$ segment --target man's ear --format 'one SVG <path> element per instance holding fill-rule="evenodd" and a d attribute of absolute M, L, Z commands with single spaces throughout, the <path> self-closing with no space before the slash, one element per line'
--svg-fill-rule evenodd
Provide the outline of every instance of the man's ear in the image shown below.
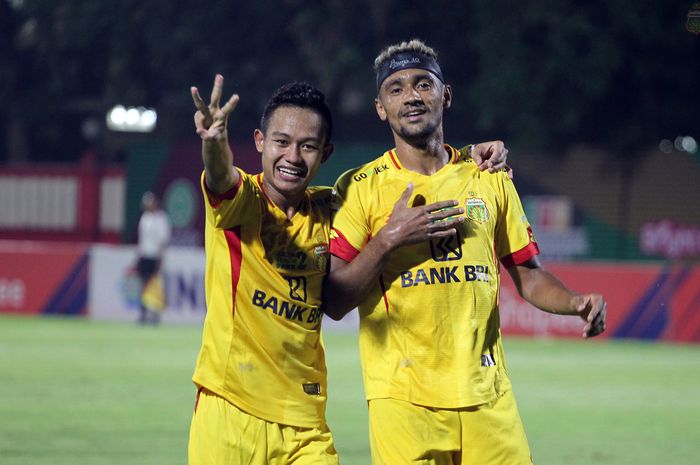
<path fill-rule="evenodd" d="M 334 150 L 334 144 L 326 144 L 323 149 L 323 154 L 322 156 L 321 163 L 323 163 L 330 157 Z"/>
<path fill-rule="evenodd" d="M 387 114 L 379 98 L 375 98 L 375 109 L 379 117 L 382 121 L 386 121 L 387 117 Z"/>
<path fill-rule="evenodd" d="M 447 109 L 450 108 L 453 94 L 452 93 L 452 89 L 450 85 L 445 85 L 444 91 L 443 94 L 443 109 Z"/>
<path fill-rule="evenodd" d="M 264 140 L 264 136 L 263 132 L 259 129 L 255 129 L 254 132 L 254 139 L 256 148 L 259 153 L 263 153 Z"/>

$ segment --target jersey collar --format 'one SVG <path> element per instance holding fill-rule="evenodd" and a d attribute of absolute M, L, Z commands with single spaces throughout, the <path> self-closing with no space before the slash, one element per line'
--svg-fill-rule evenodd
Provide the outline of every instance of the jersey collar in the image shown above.
<path fill-rule="evenodd" d="M 278 212 L 286 219 L 286 215 L 279 206 L 276 205 L 270 198 L 265 190 L 263 182 L 264 173 L 258 173 L 255 177 L 257 183 L 262 193 L 268 204 L 269 204 L 273 211 Z M 297 217 L 300 213 L 304 216 L 310 209 L 310 202 L 311 204 L 310 196 L 308 190 L 304 190 L 304 197 L 301 201 L 295 214 L 293 218 Z"/>
<path fill-rule="evenodd" d="M 458 163 L 460 154 L 458 150 L 448 144 L 442 144 L 450 156 L 448 164 L 454 164 Z M 391 162 L 398 171 L 404 169 L 396 153 L 396 148 L 393 148 L 384 153 L 389 158 Z"/>

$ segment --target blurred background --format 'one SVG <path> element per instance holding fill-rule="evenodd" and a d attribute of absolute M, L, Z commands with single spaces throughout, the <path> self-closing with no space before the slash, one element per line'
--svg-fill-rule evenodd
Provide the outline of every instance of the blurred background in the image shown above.
<path fill-rule="evenodd" d="M 314 2 L 301 1 L 211 2 L 204 7 L 162 0 L 97 2 L 85 0 L 0 0 L 0 239 L 50 241 L 50 248 L 135 243 L 141 196 L 148 189 L 160 196 L 173 226 L 171 246 L 201 249 L 204 219 L 199 186 L 201 167 L 199 140 L 193 130 L 190 85 L 196 85 L 208 96 L 216 72 L 226 76 L 224 94 L 239 93 L 242 101 L 231 118 L 230 133 L 238 165 L 253 173 L 261 166 L 251 138 L 266 100 L 277 87 L 292 80 L 306 80 L 325 91 L 335 116 L 337 151 L 321 170 L 317 184 L 332 184 L 341 172 L 377 156 L 393 145 L 389 130 L 375 115 L 373 59 L 385 45 L 417 36 L 435 48 L 455 96 L 445 121 L 446 141 L 454 145 L 499 138 L 507 142 L 516 183 L 546 260 L 561 264 L 598 262 L 655 266 L 648 282 L 623 285 L 658 287 L 695 283 L 695 266 L 700 258 L 700 192 L 695 185 L 700 177 L 700 97 L 700 6 L 686 1 L 533 1 L 524 6 L 503 2 L 449 1 L 421 2 L 390 0 Z M 6 274 L 4 295 L 18 295 L 18 279 Z M 189 299 L 198 292 L 182 284 Z M 7 298 L 0 300 L 0 310 L 8 307 Z M 87 313 L 89 304 L 72 310 Z"/>

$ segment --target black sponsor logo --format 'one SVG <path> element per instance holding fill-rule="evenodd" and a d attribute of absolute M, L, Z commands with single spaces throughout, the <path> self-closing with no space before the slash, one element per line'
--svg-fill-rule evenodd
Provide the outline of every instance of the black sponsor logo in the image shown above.
<path fill-rule="evenodd" d="M 321 388 L 320 383 L 303 383 L 302 387 L 305 393 L 309 395 L 320 395 L 321 393 Z"/>
<path fill-rule="evenodd" d="M 389 165 L 385 164 L 374 167 L 370 173 L 374 174 L 378 174 L 385 171 L 390 169 Z M 357 173 L 353 175 L 353 180 L 357 182 L 361 181 L 365 179 L 368 179 L 369 175 L 368 173 Z"/>
<path fill-rule="evenodd" d="M 422 269 L 417 269 L 414 274 L 412 271 L 406 271 L 401 273 L 401 285 L 403 288 L 421 285 L 421 284 L 426 285 L 443 284 L 457 282 L 461 282 L 460 278 L 457 276 L 458 266 L 452 267 L 445 267 Z"/>
<path fill-rule="evenodd" d="M 373 174 L 378 174 L 389 169 L 389 167 L 387 164 L 383 164 L 374 168 L 373 172 L 375 173 Z"/>
<path fill-rule="evenodd" d="M 302 322 L 309 324 L 320 324 L 323 313 L 319 307 L 308 307 L 280 299 L 274 296 L 269 296 L 264 291 L 257 289 L 254 293 L 252 299 L 252 304 L 264 310 L 269 310 L 274 314 L 285 319 Z"/>
<path fill-rule="evenodd" d="M 306 293 L 307 286 L 306 277 L 285 277 L 289 284 L 289 296 L 291 299 L 303 302 L 306 302 L 307 298 L 307 291 Z"/>
<path fill-rule="evenodd" d="M 404 288 L 422 285 L 429 285 L 459 283 L 464 282 L 489 282 L 489 267 L 482 265 L 465 265 L 462 267 L 457 266 L 447 267 L 440 267 L 420 268 L 413 271 L 405 271 L 400 273 L 401 285 Z"/>
<path fill-rule="evenodd" d="M 454 235 L 435 239 L 431 239 L 430 244 L 432 259 L 438 262 L 457 260 L 461 259 L 463 254 L 462 249 L 462 239 L 459 231 Z"/>

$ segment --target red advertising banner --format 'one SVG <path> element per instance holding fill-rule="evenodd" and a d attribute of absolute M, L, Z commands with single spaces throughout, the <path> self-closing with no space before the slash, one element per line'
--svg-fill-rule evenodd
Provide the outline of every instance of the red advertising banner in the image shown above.
<path fill-rule="evenodd" d="M 0 241 L 0 313 L 57 314 L 84 315 L 87 309 L 88 249 L 87 245 L 12 241 Z"/>
<path fill-rule="evenodd" d="M 700 342 L 700 267 L 687 264 L 656 264 L 652 265 L 600 263 L 575 263 L 571 264 L 553 264 L 546 267 L 570 288 L 578 292 L 595 292 L 603 294 L 607 302 L 607 329 L 603 337 L 647 339 L 661 339 L 677 341 Z M 578 318 L 554 315 L 539 311 L 520 298 L 509 276 L 502 276 L 500 315 L 503 333 L 535 336 L 580 337 L 584 322 Z"/>
<path fill-rule="evenodd" d="M 700 343 L 700 265 L 677 263 L 641 264 L 597 263 L 559 263 L 546 266 L 570 288 L 578 292 L 599 292 L 607 299 L 607 329 L 603 338 L 627 338 Z M 90 304 L 93 312 L 124 303 L 117 293 L 123 290 L 122 275 L 113 255 L 104 255 L 108 249 L 79 244 L 20 241 L 0 241 L 0 313 L 55 314 L 86 315 Z M 507 272 L 502 270 L 500 305 L 502 333 L 538 337 L 580 337 L 584 323 L 577 317 L 553 315 L 536 309 L 520 298 Z M 200 294 L 203 277 L 203 249 L 189 248 L 176 254 L 174 249 L 165 266 L 173 321 L 200 321 L 204 311 L 203 298 Z M 120 256 L 126 268 L 133 262 L 134 250 L 125 247 Z M 128 319 L 132 315 L 126 310 L 123 317 Z M 92 294 L 89 305 L 88 295 Z"/>

